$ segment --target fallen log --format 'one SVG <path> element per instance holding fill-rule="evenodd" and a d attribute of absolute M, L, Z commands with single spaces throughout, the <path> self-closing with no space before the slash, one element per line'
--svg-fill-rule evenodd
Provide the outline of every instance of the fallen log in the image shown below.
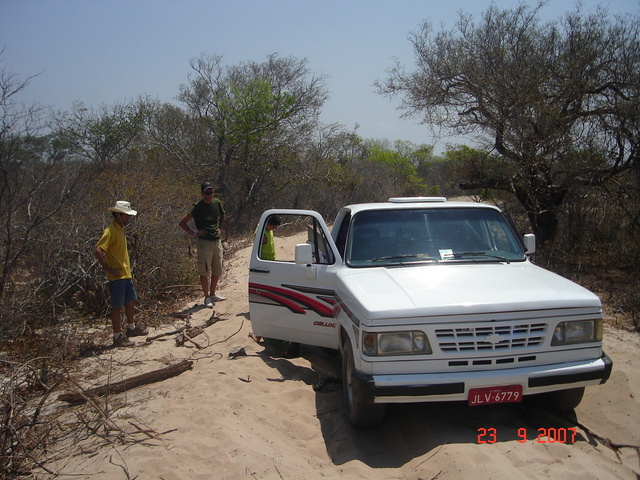
<path fill-rule="evenodd" d="M 73 404 L 80 404 L 86 402 L 88 397 L 99 396 L 104 396 L 108 394 L 120 393 L 139 386 L 164 380 L 178 375 L 188 370 L 192 369 L 193 361 L 184 360 L 180 363 L 132 377 L 118 382 L 89 389 L 81 392 L 69 393 L 65 393 L 58 396 L 59 400 Z"/>

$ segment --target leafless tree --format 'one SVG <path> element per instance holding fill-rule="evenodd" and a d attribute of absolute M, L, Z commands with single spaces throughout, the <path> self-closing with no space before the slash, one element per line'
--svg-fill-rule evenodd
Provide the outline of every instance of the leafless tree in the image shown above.
<path fill-rule="evenodd" d="M 123 104 L 117 103 L 111 106 L 103 105 L 99 108 L 87 107 L 81 102 L 74 102 L 71 112 L 60 112 L 53 117 L 52 126 L 58 139 L 65 144 L 71 153 L 83 159 L 94 163 L 101 167 L 105 167 L 116 158 L 135 140 L 143 125 L 146 113 L 143 102 Z"/>
<path fill-rule="evenodd" d="M 476 171 L 461 180 L 461 186 L 468 189 L 488 188 L 508 191 L 515 195 L 526 211 L 533 228 L 541 243 L 553 239 L 557 229 L 559 211 L 568 193 L 583 186 L 599 185 L 638 163 L 640 132 L 640 21 L 638 16 L 612 18 L 602 9 L 584 15 L 579 6 L 559 20 L 544 24 L 538 18 L 544 2 L 534 7 L 522 5 L 513 10 L 502 10 L 494 5 L 488 8 L 477 23 L 471 16 L 461 13 L 455 29 L 435 33 L 427 21 L 412 38 L 416 59 L 416 69 L 409 73 L 400 64 L 391 70 L 388 79 L 378 85 L 381 94 L 402 95 L 401 108 L 410 116 L 417 116 L 422 122 L 446 127 L 458 134 L 478 134 L 484 148 L 497 154 L 504 168 L 480 172 Z"/>
<path fill-rule="evenodd" d="M 149 144 L 160 149 L 168 164 L 175 163 L 179 165 L 181 173 L 187 173 L 190 178 L 197 180 L 215 161 L 215 151 L 212 147 L 210 137 L 210 131 L 206 128 L 203 120 L 174 105 L 148 101 L 147 106 L 148 111 L 146 131 L 149 138 Z"/>
<path fill-rule="evenodd" d="M 52 219 L 84 186 L 84 170 L 81 165 L 69 161 L 64 148 L 52 135 L 41 135 L 44 124 L 43 109 L 37 106 L 23 106 L 17 99 L 18 94 L 28 86 L 28 80 L 22 81 L 2 68 L 0 72 L 0 291 L 0 311 L 2 330 L 20 328 L 20 308 L 31 301 L 36 289 L 27 286 L 32 279 L 24 275 L 31 253 L 46 246 L 46 229 Z M 20 295 L 8 293 L 19 291 Z"/>

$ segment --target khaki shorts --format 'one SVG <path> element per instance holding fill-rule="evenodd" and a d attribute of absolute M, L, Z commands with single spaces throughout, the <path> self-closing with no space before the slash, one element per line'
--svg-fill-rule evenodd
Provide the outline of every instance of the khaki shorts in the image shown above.
<path fill-rule="evenodd" d="M 197 243 L 198 259 L 198 271 L 200 276 L 209 277 L 212 275 L 221 276 L 223 272 L 223 251 L 221 239 L 215 240 L 198 239 Z"/>

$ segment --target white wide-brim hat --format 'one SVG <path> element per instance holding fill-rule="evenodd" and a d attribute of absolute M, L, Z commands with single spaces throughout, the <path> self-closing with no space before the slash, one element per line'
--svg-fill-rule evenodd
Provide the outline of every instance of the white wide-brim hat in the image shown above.
<path fill-rule="evenodd" d="M 136 211 L 132 209 L 131 208 L 130 202 L 126 201 L 117 201 L 114 207 L 109 207 L 108 210 L 116 212 L 125 213 L 125 214 L 134 216 L 137 215 L 137 211 Z"/>

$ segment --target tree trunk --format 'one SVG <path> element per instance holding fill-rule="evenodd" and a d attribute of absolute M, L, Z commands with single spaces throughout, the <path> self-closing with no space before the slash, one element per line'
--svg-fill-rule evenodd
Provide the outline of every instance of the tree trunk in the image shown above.
<path fill-rule="evenodd" d="M 549 192 L 549 186 L 540 186 L 535 191 L 544 193 L 534 193 L 525 188 L 515 188 L 515 195 L 524 207 L 531 224 L 533 232 L 536 235 L 537 245 L 542 246 L 549 242 L 553 241 L 556 235 L 559 221 L 558 217 L 561 205 L 566 195 L 566 191 L 559 189 Z"/>

